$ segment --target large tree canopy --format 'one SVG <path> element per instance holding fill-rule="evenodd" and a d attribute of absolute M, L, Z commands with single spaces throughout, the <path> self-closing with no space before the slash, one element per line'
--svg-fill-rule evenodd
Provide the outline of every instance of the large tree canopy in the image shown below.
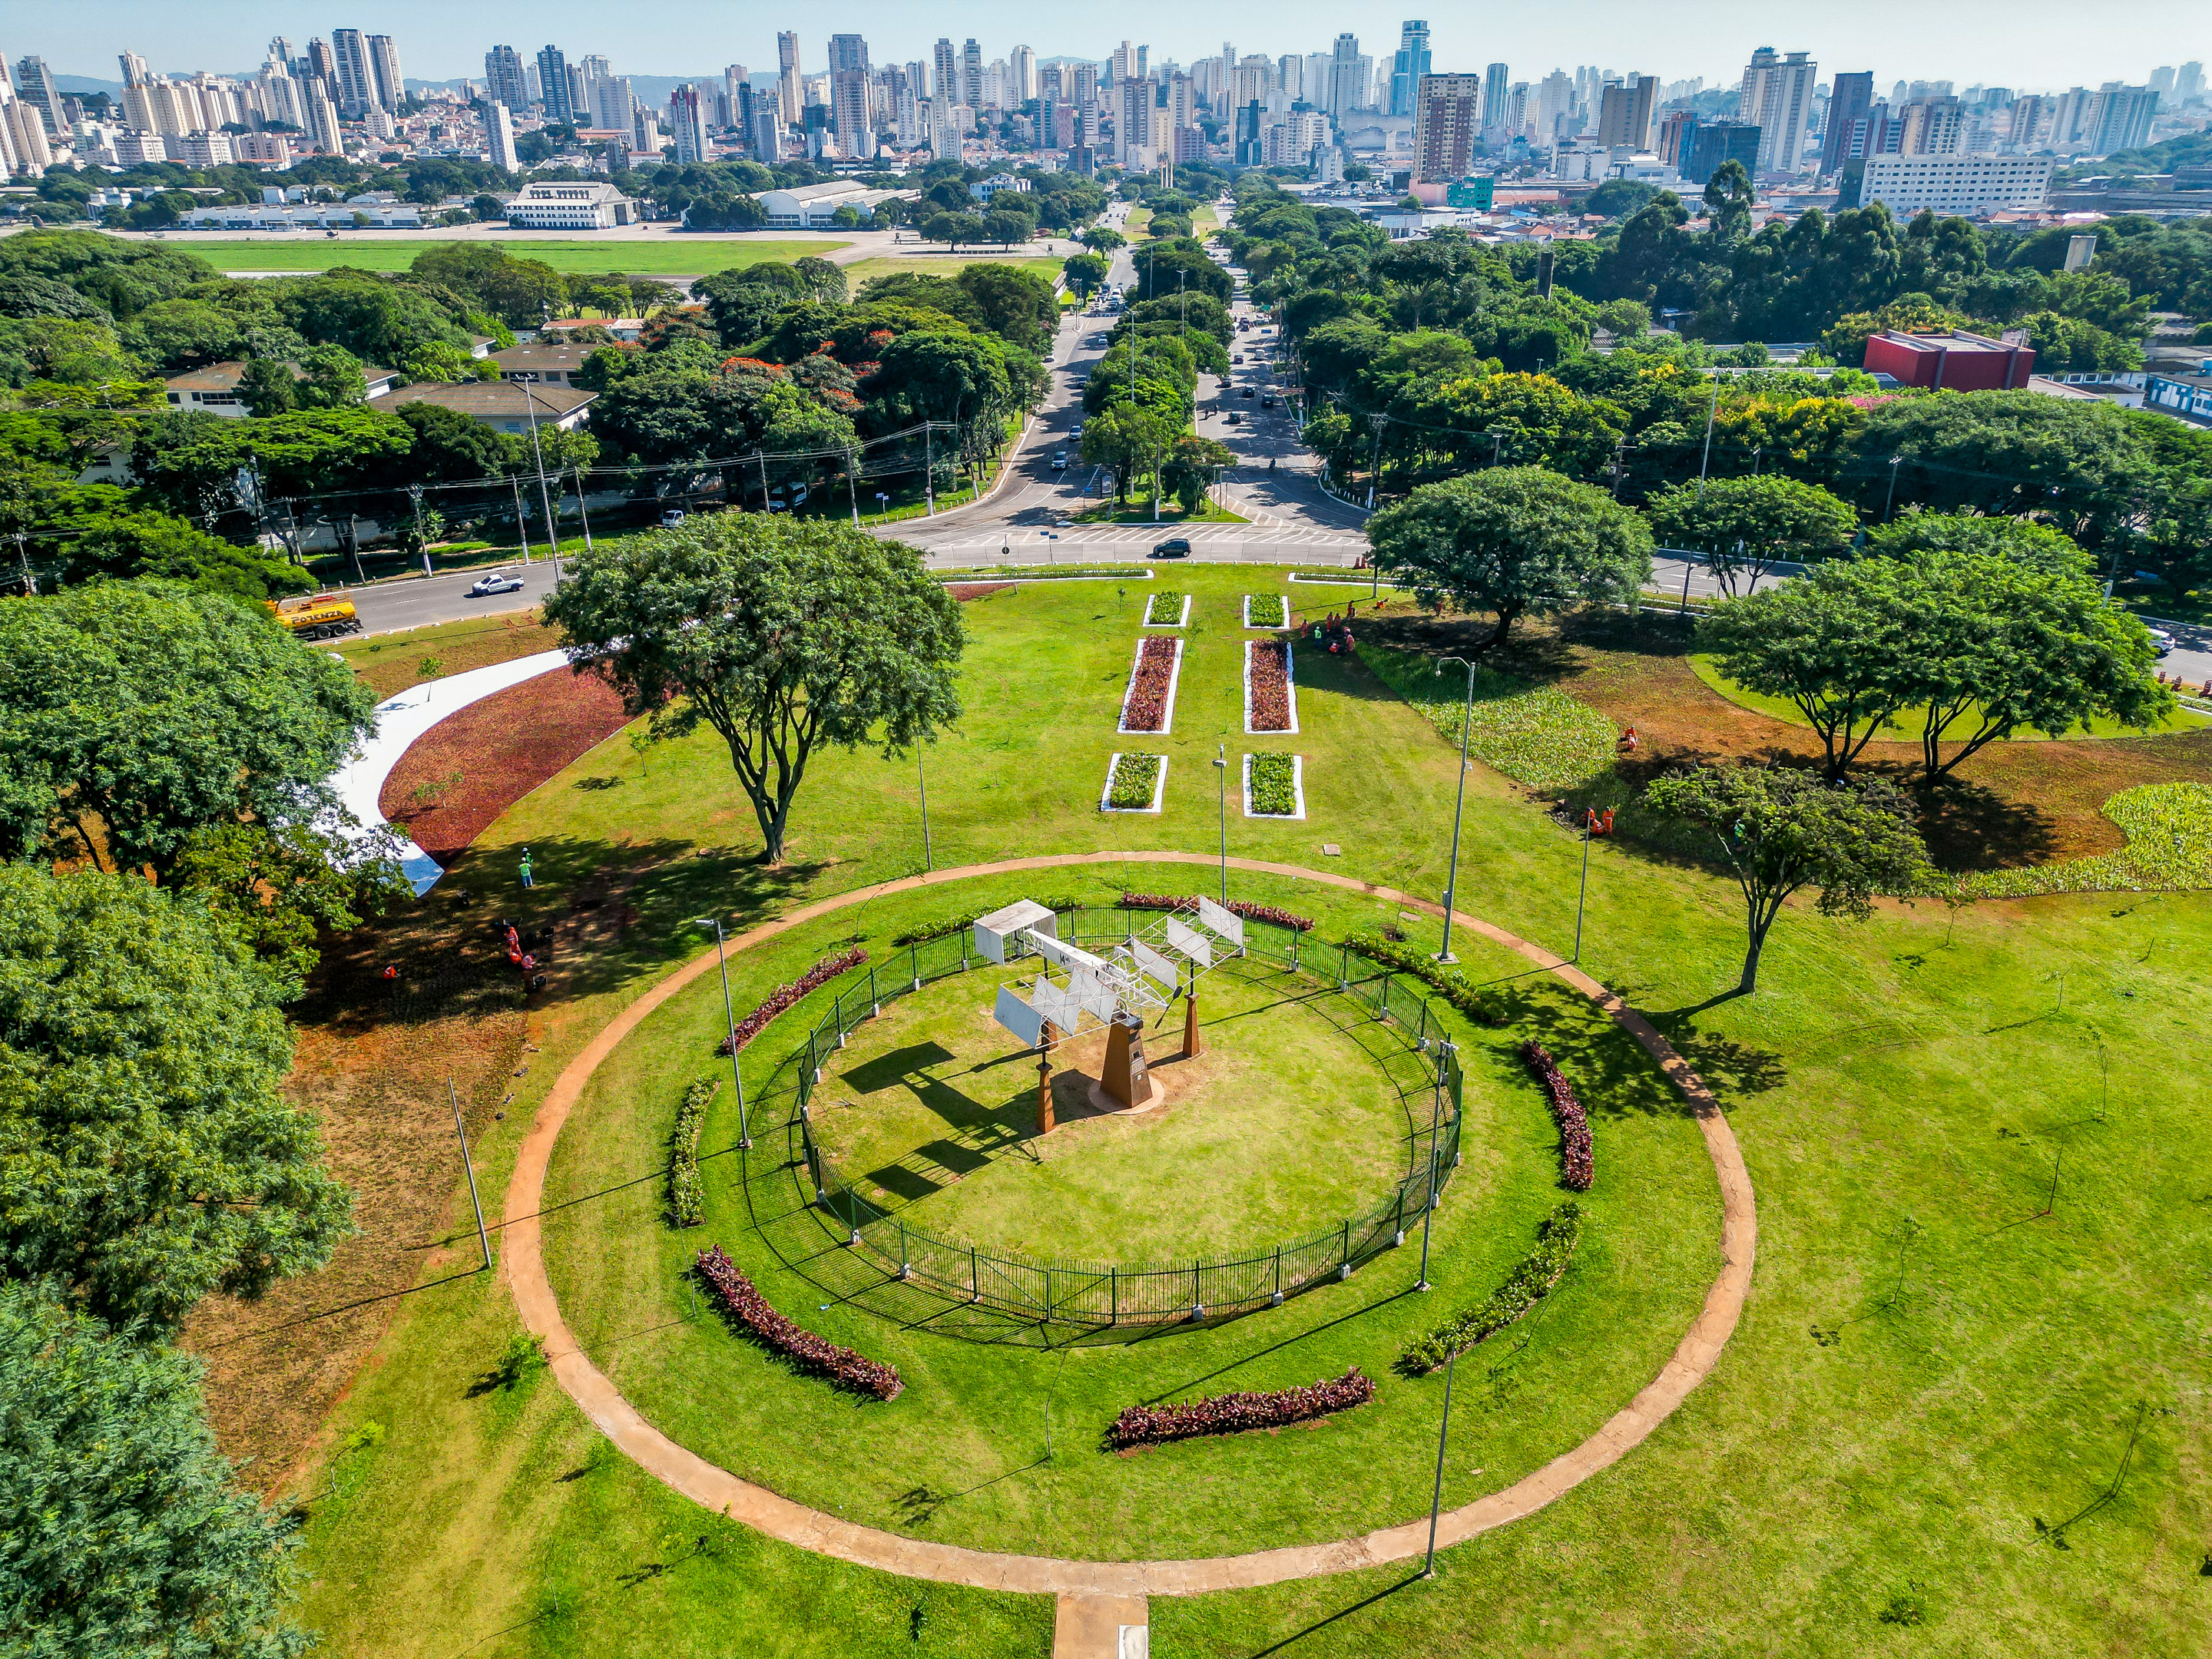
<path fill-rule="evenodd" d="M 1721 478 L 1668 487 L 1654 494 L 1648 508 L 1654 531 L 1672 547 L 1701 551 L 1730 596 L 1741 577 L 1754 592 L 1759 580 L 1777 562 L 1811 562 L 1838 553 L 1849 545 L 1859 521 L 1853 507 L 1823 488 L 1783 477 L 1765 475 Z"/>
<path fill-rule="evenodd" d="M 252 1297 L 278 1277 L 319 1267 L 349 1229 L 349 1194 L 325 1172 L 314 1121 L 279 1092 L 291 1060 L 291 1032 L 272 1004 L 276 991 L 197 899 L 90 870 L 57 878 L 25 865 L 0 866 L 0 1264 L 9 1278 L 48 1280 L 103 1319 L 172 1328 L 211 1290 Z"/>
<path fill-rule="evenodd" d="M 1650 573 L 1651 538 L 1640 516 L 1617 505 L 1604 491 L 1540 467 L 1501 467 L 1417 489 L 1404 500 L 1376 514 L 1367 526 L 1376 562 L 1383 573 L 1411 582 L 1420 602 L 1428 607 L 1494 611 L 1498 623 L 1482 649 L 1504 642 L 1515 620 L 1588 602 L 1636 603 Z"/>
<path fill-rule="evenodd" d="M 653 713 L 655 732 L 677 736 L 706 724 L 720 735 L 757 816 L 769 863 L 782 860 L 791 805 L 811 758 L 822 749 L 879 742 L 886 756 L 902 753 L 959 718 L 956 670 L 965 641 L 956 601 L 923 570 L 915 552 L 845 526 L 726 512 L 601 546 L 572 562 L 567 581 L 547 600 L 546 613 L 574 653 L 576 672 L 599 672 L 622 690 L 633 710 Z"/>
<path fill-rule="evenodd" d="M 0 599 L 0 857 L 81 860 L 105 870 L 168 869 L 190 836 L 203 826 L 252 819 L 277 824 L 310 822 L 331 804 L 324 784 L 366 730 L 374 698 L 343 665 L 289 636 L 268 617 L 229 599 L 163 582 L 98 583 L 46 597 Z"/>

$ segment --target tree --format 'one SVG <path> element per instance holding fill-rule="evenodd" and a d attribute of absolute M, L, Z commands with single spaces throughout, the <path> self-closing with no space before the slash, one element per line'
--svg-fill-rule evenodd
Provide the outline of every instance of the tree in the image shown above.
<path fill-rule="evenodd" d="M 1654 781 L 1644 795 L 1647 805 L 1711 834 L 1736 876 L 1746 903 L 1747 945 L 1736 994 L 1753 994 L 1764 945 L 1783 905 L 1793 894 L 1808 886 L 1818 889 L 1817 908 L 1824 915 L 1864 920 L 1875 894 L 1908 896 L 1923 889 L 1929 872 L 1924 848 L 1894 787 L 1878 781 L 1855 786 L 1828 783 L 1801 769 L 1734 765 L 1684 770 Z"/>
<path fill-rule="evenodd" d="M 297 1521 L 270 1510 L 234 1484 L 234 1467 L 219 1455 L 200 1400 L 198 1362 L 65 1310 L 27 1285 L 0 1287 L 0 1534 L 9 1541 L 0 1560 L 0 1622 L 9 1632 L 9 1650 L 22 1654 L 194 1655 L 196 1659 L 294 1659 L 313 1639 L 287 1619 Z"/>
<path fill-rule="evenodd" d="M 1388 575 L 1410 579 L 1420 602 L 1431 610 L 1492 611 L 1498 622 L 1480 651 L 1504 643 L 1514 622 L 1523 615 L 1546 615 L 1579 603 L 1637 603 L 1650 572 L 1650 535 L 1639 515 L 1616 504 L 1604 491 L 1539 467 L 1500 467 L 1423 487 L 1370 518 L 1368 528 L 1376 567 Z"/>
<path fill-rule="evenodd" d="M 307 976 L 319 960 L 316 943 L 320 932 L 342 933 L 360 926 L 363 915 L 410 892 L 394 858 L 364 856 L 361 848 L 339 842 L 312 824 L 228 823 L 206 825 L 189 836 L 172 872 L 177 890 L 204 905 L 220 927 L 251 952 L 277 1001 L 291 1002 L 305 994 Z"/>
<path fill-rule="evenodd" d="M 238 395 L 253 417 L 265 417 L 287 412 L 298 407 L 297 376 L 288 362 L 258 358 L 245 364 L 238 386 Z"/>
<path fill-rule="evenodd" d="M 1652 528 L 1668 545 L 1705 552 L 1709 567 L 1733 598 L 1738 577 L 1747 577 L 1747 591 L 1755 592 L 1759 580 L 1778 562 L 1812 562 L 1847 549 L 1859 522 L 1853 507 L 1820 487 L 1771 474 L 1715 479 L 1667 487 L 1655 493 L 1647 505 Z"/>
<path fill-rule="evenodd" d="M 1206 498 L 1206 492 L 1220 470 L 1237 465 L 1235 453 L 1223 444 L 1186 433 L 1176 440 L 1160 465 L 1159 475 L 1164 487 L 1174 495 L 1186 514 L 1196 513 Z"/>
<path fill-rule="evenodd" d="M 151 581 L 94 584 L 33 599 L 0 601 L 0 858 L 81 860 L 101 870 L 168 872 L 193 831 L 218 823 L 308 823 L 335 805 L 325 783 L 369 726 L 373 696 L 342 663 L 288 636 L 269 616 L 227 598 Z"/>
<path fill-rule="evenodd" d="M 764 862 L 783 860 L 790 807 L 814 754 L 878 741 L 886 757 L 901 755 L 960 717 L 956 669 L 965 643 L 957 604 L 908 549 L 840 525 L 727 513 L 608 544 L 572 562 L 568 580 L 547 600 L 546 613 L 574 653 L 576 672 L 599 672 L 621 690 L 633 711 L 651 712 L 655 735 L 682 735 L 707 724 L 722 738 L 763 832 Z"/>
<path fill-rule="evenodd" d="M 1605 399 L 1583 398 L 1547 376 L 1522 374 L 1494 374 L 1466 378 L 1441 387 L 1430 411 L 1440 418 L 1422 423 L 1450 428 L 1463 462 L 1489 461 L 1494 454 L 1506 461 L 1546 467 L 1562 473 L 1587 477 L 1612 464 L 1629 424 L 1626 412 Z"/>
<path fill-rule="evenodd" d="M 2086 572 L 2092 565 L 2090 556 L 2070 538 L 2051 526 L 2027 519 L 1994 517 L 1968 513 L 1939 514 L 1915 510 L 1866 532 L 1865 546 L 1868 552 L 1889 558 L 1911 559 L 1923 554 L 1942 552 L 1991 556 L 2028 568 L 2051 572 Z"/>
<path fill-rule="evenodd" d="M 317 1268 L 349 1231 L 349 1194 L 325 1170 L 314 1119 L 281 1092 L 293 1056 L 290 1030 L 275 1006 L 272 987 L 192 898 L 88 869 L 58 878 L 24 864 L 0 867 L 0 1273 L 51 1282 L 65 1298 L 106 1321 L 171 1331 L 210 1291 L 253 1297 L 280 1277 Z"/>
<path fill-rule="evenodd" d="M 1078 239 L 1083 246 L 1095 254 L 1105 254 L 1127 245 L 1127 238 L 1119 232 L 1105 226 L 1093 226 L 1085 230 Z"/>
<path fill-rule="evenodd" d="M 1176 439 L 1182 422 L 1152 406 L 1117 402 L 1098 413 L 1087 416 L 1079 451 L 1085 462 L 1106 466 L 1112 471 L 1117 503 L 1124 501 L 1132 482 L 1148 464 L 1164 456 Z"/>
<path fill-rule="evenodd" d="M 1106 283 L 1110 268 L 1107 258 L 1097 253 L 1071 255 L 1064 261 L 1063 270 L 1069 283 L 1080 295 L 1086 296 Z"/>

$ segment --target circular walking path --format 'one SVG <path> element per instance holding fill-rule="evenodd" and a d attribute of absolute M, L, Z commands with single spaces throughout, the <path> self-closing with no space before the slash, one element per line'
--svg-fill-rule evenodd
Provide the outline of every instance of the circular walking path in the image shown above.
<path fill-rule="evenodd" d="M 522 1146 L 506 1200 L 501 1263 L 526 1328 L 543 1339 L 553 1374 L 568 1395 L 628 1457 L 671 1487 L 708 1508 L 795 1547 L 902 1576 L 993 1589 L 1077 1598 L 1200 1594 L 1353 1571 L 1422 1555 L 1429 1539 L 1427 1517 L 1328 1543 L 1194 1559 L 1108 1562 L 993 1553 L 918 1540 L 839 1520 L 743 1480 L 672 1441 L 641 1415 L 581 1350 L 564 1322 L 544 1262 L 540 1220 L 544 1182 L 555 1143 L 593 1072 L 658 1006 L 715 964 L 715 952 L 706 951 L 635 1000 L 568 1064 L 550 1088 Z M 1532 1514 L 1626 1455 L 1662 1423 L 1714 1367 L 1739 1318 L 1752 1279 L 1756 1241 L 1755 1194 L 1732 1130 L 1708 1088 L 1651 1024 L 1595 981 L 1552 953 L 1480 920 L 1455 911 L 1454 922 L 1516 952 L 1598 1006 L 1650 1054 L 1692 1107 L 1722 1195 L 1722 1267 L 1698 1316 L 1658 1375 L 1584 1442 L 1508 1487 L 1442 1514 L 1436 1541 L 1448 1546 Z M 1095 863 L 1218 863 L 1205 854 L 1169 851 L 1112 852 L 1035 857 L 963 866 L 854 890 L 813 903 L 731 939 L 731 948 L 744 949 L 817 917 L 886 894 L 989 875 Z M 1237 869 L 1309 880 L 1399 902 L 1440 917 L 1443 907 L 1389 887 L 1295 866 L 1231 858 Z"/>

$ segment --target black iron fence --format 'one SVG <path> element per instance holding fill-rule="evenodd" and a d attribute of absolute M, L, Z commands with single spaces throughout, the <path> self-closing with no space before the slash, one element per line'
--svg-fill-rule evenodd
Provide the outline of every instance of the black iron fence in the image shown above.
<path fill-rule="evenodd" d="M 1455 1043 L 1419 981 L 1343 945 L 1320 945 L 1285 927 L 1247 921 L 1244 955 L 1335 986 L 1420 1064 L 1431 1110 L 1409 1137 L 1406 1168 L 1394 1191 L 1374 1208 L 1302 1237 L 1237 1255 L 1123 1265 L 1012 1258 L 924 1232 L 872 1202 L 842 1178 L 814 1133 L 810 1109 L 829 1057 L 886 1003 L 975 965 L 968 931 L 924 943 L 854 975 L 797 1050 L 798 1090 L 790 1127 L 799 1140 L 815 1205 L 845 1231 L 850 1248 L 866 1252 L 902 1280 L 1029 1321 L 1098 1327 L 1199 1319 L 1276 1304 L 1314 1284 L 1346 1277 L 1373 1256 L 1400 1246 L 1440 1194 L 1460 1159 L 1463 1076 Z M 1106 945 L 1133 938 L 1144 915 L 1115 909 L 1059 912 L 1059 937 L 1074 944 Z"/>

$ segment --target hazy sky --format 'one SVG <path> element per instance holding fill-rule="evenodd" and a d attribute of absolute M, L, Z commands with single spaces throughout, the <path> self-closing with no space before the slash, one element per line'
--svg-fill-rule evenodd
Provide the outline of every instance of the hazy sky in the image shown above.
<path fill-rule="evenodd" d="M 978 39 L 988 59 L 1024 43 L 1043 56 L 1106 56 L 1123 36 L 1178 62 L 1218 53 L 1225 36 L 1242 52 L 1317 52 L 1347 28 L 1377 58 L 1395 49 L 1403 10 L 1336 0 L 1279 0 L 1263 7 L 1133 0 L 1067 13 L 1024 0 L 981 0 L 926 7 L 884 0 L 817 0 L 780 6 L 682 0 L 621 8 L 597 0 L 319 0 L 313 5 L 286 0 L 18 0 L 0 9 L 0 46 L 11 58 L 35 52 L 60 73 L 116 79 L 118 51 L 136 49 L 158 70 L 250 72 L 275 33 L 301 40 L 346 25 L 395 35 L 410 78 L 480 77 L 485 48 L 505 42 L 530 53 L 550 40 L 572 57 L 601 52 L 623 73 L 691 76 L 738 61 L 756 70 L 774 69 L 775 30 L 798 24 L 805 69 L 822 70 L 830 33 L 860 31 L 877 62 L 924 58 L 939 33 Z M 1584 0 L 1556 6 L 1437 7 L 1431 15 L 1434 69 L 1467 71 L 1503 59 L 1519 80 L 1583 63 L 1676 78 L 1734 81 L 1753 47 L 1811 51 L 1826 76 L 1838 69 L 1874 69 L 1879 86 L 1894 79 L 1942 78 L 2034 89 L 2118 79 L 2140 83 L 2155 65 L 2212 58 L 2212 0 L 1828 0 L 1819 5 L 1723 0 Z"/>

